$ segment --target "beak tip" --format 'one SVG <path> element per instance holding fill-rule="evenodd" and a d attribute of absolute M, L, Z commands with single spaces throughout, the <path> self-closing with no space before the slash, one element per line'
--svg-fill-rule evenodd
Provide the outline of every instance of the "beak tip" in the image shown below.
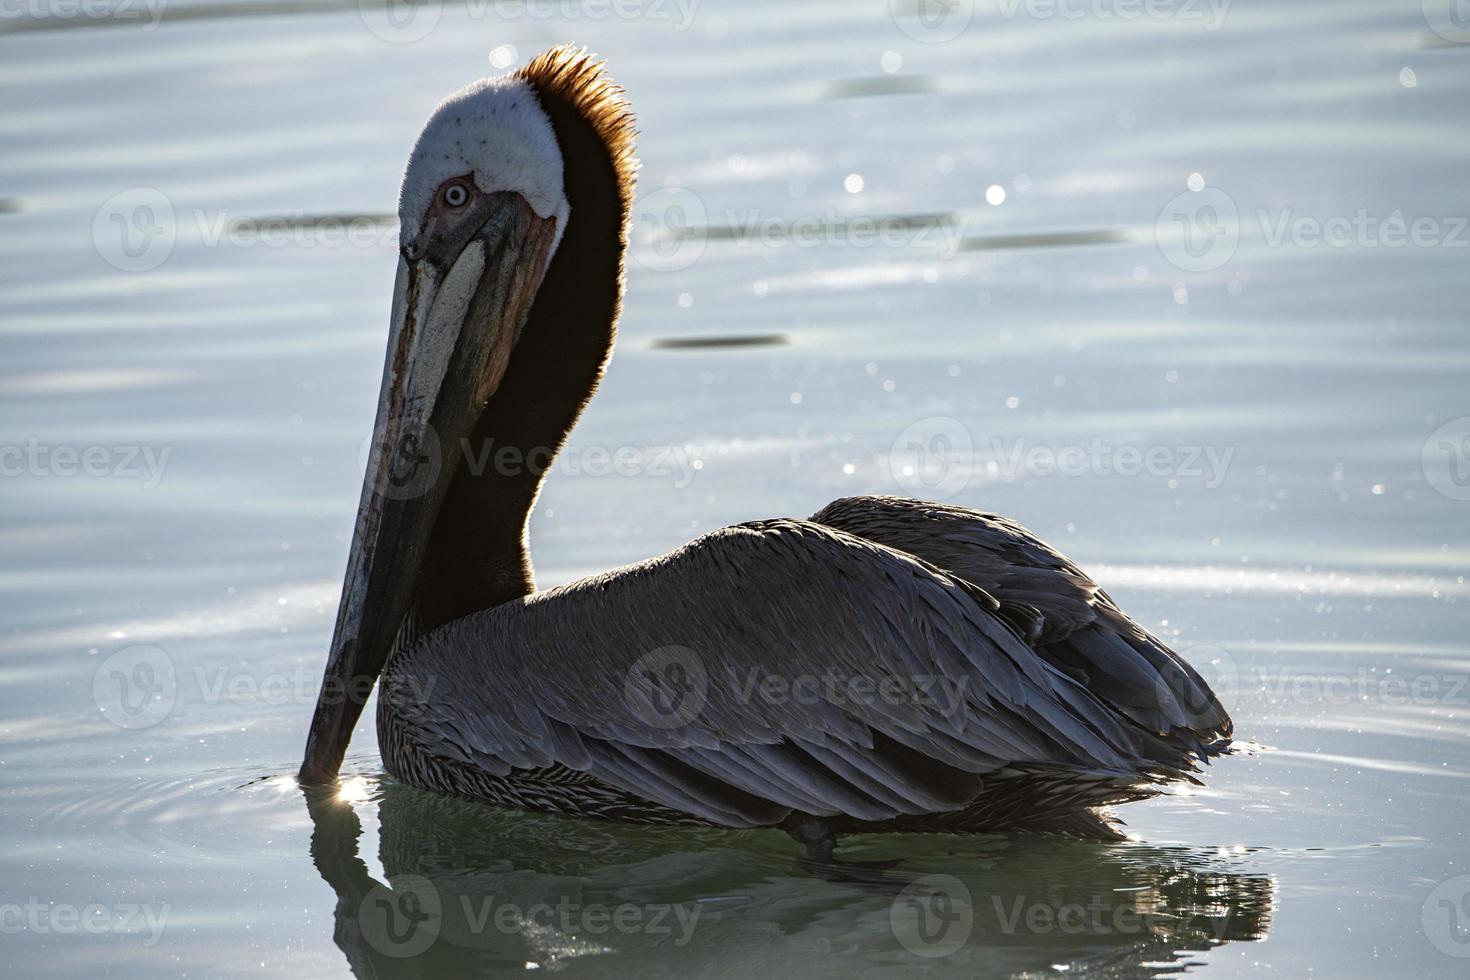
<path fill-rule="evenodd" d="M 297 774 L 298 784 L 305 786 L 325 785 L 337 781 L 348 741 L 342 735 L 342 719 L 339 705 L 333 703 L 333 699 L 325 690 L 319 700 L 308 735 L 304 757 Z"/>
<path fill-rule="evenodd" d="M 297 774 L 297 783 L 302 786 L 316 786 L 323 785 L 336 781 L 338 777 L 338 767 L 332 765 L 315 750 L 309 750 Z"/>

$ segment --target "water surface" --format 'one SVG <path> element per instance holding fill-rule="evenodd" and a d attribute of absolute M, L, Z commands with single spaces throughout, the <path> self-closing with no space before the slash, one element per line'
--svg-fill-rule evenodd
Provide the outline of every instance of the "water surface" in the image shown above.
<path fill-rule="evenodd" d="M 1465 631 L 1470 551 L 1470 231 L 1470 30 L 1432 0 L 1164 5 L 1156 16 L 1112 16 L 1129 4 L 746 2 L 563 4 L 119 3 L 108 21 L 38 5 L 0 19 L 0 463 L 0 930 L 11 969 L 71 976 L 416 975 L 561 971 L 569 976 L 746 976 L 1274 974 L 1463 976 L 1470 961 L 1470 658 Z M 321 674 L 377 390 L 397 240 L 392 216 L 402 164 L 423 117 L 447 91 L 571 38 L 606 55 L 639 111 L 644 165 L 622 341 L 607 379 L 534 516 L 533 545 L 543 586 L 655 554 L 725 522 L 810 513 L 842 493 L 907 492 L 1010 514 L 1079 560 L 1138 618 L 1191 657 L 1214 680 L 1252 751 L 1211 766 L 1206 785 L 1126 809 L 1130 843 L 908 837 L 854 841 L 854 859 L 903 858 L 893 877 L 813 875 L 780 833 L 634 829 L 494 811 L 400 787 L 382 776 L 370 722 L 358 728 L 343 799 L 306 799 L 291 780 Z M 912 898 L 952 897 L 952 931 L 918 935 Z M 437 906 L 429 943 L 386 918 Z M 629 446 L 640 464 L 618 473 L 604 459 Z"/>

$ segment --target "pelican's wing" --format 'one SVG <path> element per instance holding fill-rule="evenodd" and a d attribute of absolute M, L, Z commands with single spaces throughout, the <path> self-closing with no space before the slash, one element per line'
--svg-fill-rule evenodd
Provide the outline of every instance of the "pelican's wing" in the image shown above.
<path fill-rule="evenodd" d="M 1004 604 L 1028 607 L 1040 614 L 1036 632 L 1027 639 L 1047 661 L 1068 672 L 1106 702 L 1150 730 L 1199 739 L 1206 751 L 1222 748 L 1232 734 L 1232 722 L 1202 677 L 1184 660 L 1122 612 L 1115 602 L 1081 569 L 1023 527 L 1003 517 L 962 508 L 907 498 L 865 496 L 835 500 L 811 520 L 916 556 L 991 593 Z"/>
<path fill-rule="evenodd" d="M 1054 767 L 1081 782 L 1120 788 L 1180 775 L 1190 764 L 1176 746 L 1138 728 L 1033 652 L 1002 617 L 991 596 L 907 555 L 810 522 L 771 521 L 726 528 L 665 556 L 466 617 L 430 635 L 389 663 L 382 691 L 411 750 L 501 777 L 517 770 L 571 769 L 681 812 L 729 826 L 773 825 L 792 812 L 873 820 L 959 809 L 977 797 L 990 774 L 1019 767 Z"/>

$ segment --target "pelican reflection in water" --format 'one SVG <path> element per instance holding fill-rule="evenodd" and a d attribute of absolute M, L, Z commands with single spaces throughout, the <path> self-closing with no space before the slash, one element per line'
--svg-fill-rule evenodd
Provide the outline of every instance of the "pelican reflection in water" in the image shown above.
<path fill-rule="evenodd" d="M 880 968 L 885 975 L 923 974 L 938 958 L 968 976 L 1052 975 L 1060 963 L 1073 975 L 1139 976 L 1180 971 L 1195 952 L 1266 937 L 1276 890 L 1268 875 L 1240 873 L 1230 857 L 1183 848 L 1109 844 L 1040 835 L 973 838 L 960 861 L 940 836 L 908 838 L 904 872 L 852 883 L 787 872 L 787 859 L 768 837 L 686 826 L 657 833 L 607 823 L 508 812 L 386 781 L 358 805 L 376 808 L 383 880 L 374 879 L 358 846 L 363 827 L 355 809 L 324 788 L 305 789 L 313 821 L 312 854 L 318 870 L 337 895 L 333 937 L 358 977 L 479 975 L 538 967 L 566 976 L 605 976 L 610 962 L 623 975 L 683 977 L 705 975 L 719 962 L 724 974 L 742 976 L 824 969 L 835 975 Z M 934 915 L 927 932 L 911 919 L 917 913 Z"/>
<path fill-rule="evenodd" d="M 635 168 L 633 119 L 622 93 L 585 53 L 560 47 L 511 76 L 479 82 L 452 96 L 433 113 L 410 156 L 400 195 L 401 253 L 375 435 L 326 674 L 299 777 L 307 785 L 333 781 L 369 690 L 380 675 L 378 746 L 388 773 L 412 785 L 519 809 L 648 824 L 783 829 L 824 860 L 841 833 L 1028 830 L 1117 839 L 1102 808 L 1151 796 L 1230 746 L 1231 719 L 1194 669 L 1133 621 L 1077 566 L 1007 518 L 907 498 L 855 497 L 832 502 L 809 519 L 760 520 L 715 531 L 660 557 L 542 592 L 534 587 L 527 524 L 545 472 L 593 394 L 611 354 L 621 303 Z M 470 466 L 466 458 L 489 449 L 526 466 Z"/>

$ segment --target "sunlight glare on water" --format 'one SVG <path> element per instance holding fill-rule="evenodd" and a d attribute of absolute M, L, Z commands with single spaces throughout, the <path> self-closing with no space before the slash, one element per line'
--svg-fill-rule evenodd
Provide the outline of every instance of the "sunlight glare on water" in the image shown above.
<path fill-rule="evenodd" d="M 390 5 L 329 0 L 117 0 L 114 19 L 47 2 L 0 13 L 0 550 L 0 927 L 8 971 L 65 976 L 430 975 L 824 976 L 1211 975 L 1462 977 L 1470 961 L 1470 659 L 1465 630 L 1470 537 L 1470 191 L 1470 31 L 1449 0 L 1135 5 L 1155 13 L 1123 18 L 1123 3 L 681 2 Z M 638 828 L 507 812 L 411 789 L 382 775 L 370 710 L 356 732 L 340 794 L 303 793 L 293 782 L 333 622 L 378 390 L 397 249 L 395 202 L 403 163 L 425 116 L 446 93 L 572 38 L 604 55 L 638 111 L 643 165 L 618 355 L 540 500 L 531 529 L 541 587 L 654 555 L 728 522 L 811 513 L 843 494 L 903 492 L 1011 515 L 1086 567 L 1132 615 L 1192 660 L 1229 706 L 1245 751 L 1209 765 L 1203 783 L 1126 809 L 1127 843 L 933 836 L 861 837 L 843 850 L 853 860 L 901 859 L 898 881 L 835 880 L 805 872 L 782 833 Z M 938 897 L 950 915 L 938 935 L 916 916 Z M 634 450 L 631 472 L 608 464 L 618 448 Z M 393 909 L 433 928 L 402 933 Z"/>

